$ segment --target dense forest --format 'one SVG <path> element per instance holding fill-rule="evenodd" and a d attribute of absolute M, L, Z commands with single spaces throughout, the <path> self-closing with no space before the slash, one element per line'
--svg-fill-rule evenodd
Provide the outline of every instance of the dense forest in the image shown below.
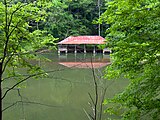
<path fill-rule="evenodd" d="M 1 82 L 0 87 L 1 91 L 0 94 L 1 98 L 0 111 L 1 120 L 2 120 L 3 106 L 3 101 L 9 92 L 28 79 L 39 76 L 39 77 L 43 77 L 47 75 L 47 73 L 37 65 L 30 64 L 29 59 L 37 59 L 39 56 L 34 52 L 37 50 L 44 47 L 55 46 L 56 40 L 61 40 L 69 36 L 80 35 L 99 35 L 99 29 L 101 36 L 105 37 L 108 41 L 107 47 L 108 47 L 114 52 L 111 54 L 112 64 L 106 67 L 104 78 L 109 79 L 114 79 L 122 77 L 126 78 L 131 81 L 127 88 L 122 92 L 111 99 L 107 99 L 103 102 L 107 107 L 105 111 L 107 114 L 119 116 L 125 120 L 137 120 L 148 119 L 159 120 L 160 118 L 159 111 L 160 113 L 160 36 L 160 0 L 79 0 L 54 0 L 50 1 L 18 0 L 0 0 L 0 78 Z M 8 78 L 17 81 L 14 85 L 3 91 L 3 84 Z M 23 75 L 15 70 L 19 68 L 25 68 L 27 75 Z M 98 120 L 96 118 L 92 120 Z"/>
<path fill-rule="evenodd" d="M 53 35 L 55 38 L 59 38 L 59 40 L 61 40 L 69 36 L 84 35 L 96 35 L 100 34 L 98 32 L 99 27 L 97 21 L 99 17 L 99 12 L 102 13 L 105 11 L 105 5 L 104 0 L 99 1 L 95 0 L 79 0 L 81 1 L 75 0 L 57 0 L 50 2 L 45 9 L 46 15 L 46 21 L 32 22 L 30 24 L 32 27 L 32 29 L 37 29 L 37 25 L 38 25 L 38 29 L 42 30 L 46 30 L 49 34 Z M 101 25 L 101 35 L 104 36 L 105 36 L 105 30 L 107 25 L 103 24 L 105 25 Z"/>

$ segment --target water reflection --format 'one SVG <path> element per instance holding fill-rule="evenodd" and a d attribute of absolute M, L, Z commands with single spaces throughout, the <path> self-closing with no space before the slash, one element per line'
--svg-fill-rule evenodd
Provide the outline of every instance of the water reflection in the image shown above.
<path fill-rule="evenodd" d="M 39 78 L 38 80 L 32 79 L 24 83 L 24 87 L 19 88 L 20 92 L 22 96 L 21 97 L 18 95 L 16 90 L 13 90 L 5 99 L 3 103 L 4 108 L 13 104 L 18 101 L 22 101 L 25 103 L 20 102 L 13 106 L 11 108 L 4 112 L 3 120 L 23 120 L 21 119 L 30 120 L 88 120 L 88 119 L 84 111 L 84 108 L 87 112 L 92 113 L 89 104 L 87 103 L 91 101 L 88 95 L 89 92 L 94 98 L 95 93 L 93 79 L 92 69 L 87 68 L 92 68 L 91 63 L 92 62 L 95 69 L 95 73 L 98 86 L 99 94 L 101 94 L 101 90 L 106 89 L 106 93 L 105 98 L 113 97 L 113 95 L 123 90 L 123 88 L 129 83 L 122 79 L 115 81 L 108 81 L 102 78 L 103 74 L 104 66 L 108 65 L 110 62 L 109 56 L 105 56 L 100 54 L 93 56 L 89 54 L 83 55 L 85 54 L 77 54 L 76 56 L 73 54 L 69 54 L 66 56 L 59 56 L 50 52 L 49 54 L 42 54 L 46 57 L 51 61 L 42 61 L 44 60 L 37 61 L 33 61 L 34 64 L 38 64 L 42 66 L 44 70 L 49 71 L 54 71 L 50 73 L 49 72 L 49 76 L 45 78 Z M 3 87 L 13 86 L 16 82 L 12 80 L 10 82 L 9 80 L 3 83 Z M 49 107 L 46 105 L 53 106 L 58 106 L 56 107 Z M 103 116 L 103 119 L 106 119 L 106 116 Z M 40 103 L 38 104 L 30 104 L 32 103 Z"/>
<path fill-rule="evenodd" d="M 100 55 L 102 54 L 92 56 L 90 55 L 91 56 L 86 56 L 86 54 L 84 54 L 82 58 L 82 56 L 80 57 L 76 55 L 75 55 L 71 57 L 67 55 L 61 55 L 59 56 L 59 60 L 58 64 L 62 65 L 66 67 L 73 68 L 89 68 L 87 69 L 94 68 L 101 68 L 110 64 L 111 62 L 110 63 L 110 59 L 109 55 Z M 73 59 L 70 59 L 71 58 Z"/>

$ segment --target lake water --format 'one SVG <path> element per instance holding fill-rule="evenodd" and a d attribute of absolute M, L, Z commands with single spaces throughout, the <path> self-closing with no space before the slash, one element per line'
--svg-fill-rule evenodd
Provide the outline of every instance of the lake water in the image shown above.
<path fill-rule="evenodd" d="M 34 63 L 41 65 L 46 71 L 54 71 L 50 73 L 49 72 L 49 76 L 45 78 L 36 79 L 30 79 L 19 88 L 19 92 L 15 90 L 9 93 L 3 102 L 4 108 L 11 105 L 15 103 L 13 106 L 3 112 L 4 116 L 3 117 L 4 120 L 89 120 L 85 112 L 92 114 L 93 111 L 89 104 L 91 101 L 89 94 L 91 94 L 94 100 L 95 96 L 93 68 L 95 72 L 95 77 L 98 85 L 98 89 L 99 101 L 102 97 L 101 93 L 106 89 L 105 98 L 109 98 L 114 96 L 117 93 L 121 92 L 128 83 L 128 81 L 123 79 L 117 80 L 107 80 L 102 78 L 104 71 L 106 65 L 110 64 L 109 54 L 104 56 L 102 54 L 98 54 L 94 56 L 87 54 L 86 55 L 82 54 L 77 54 L 76 56 L 73 54 L 63 55 L 59 56 L 52 53 L 42 54 L 52 61 L 45 61 L 39 60 Z M 15 81 L 7 81 L 2 85 L 7 86 L 11 86 Z M 103 114 L 103 120 L 108 116 Z"/>

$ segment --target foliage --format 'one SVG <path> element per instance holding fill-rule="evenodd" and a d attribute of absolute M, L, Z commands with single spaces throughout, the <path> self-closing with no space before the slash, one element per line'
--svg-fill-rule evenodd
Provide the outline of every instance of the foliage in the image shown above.
<path fill-rule="evenodd" d="M 56 39 L 50 34 L 47 33 L 47 31 L 41 30 L 37 28 L 36 30 L 35 26 L 31 23 L 38 23 L 43 21 L 45 22 L 46 17 L 47 13 L 46 13 L 45 9 L 42 8 L 46 6 L 46 3 L 42 1 L 35 1 L 33 2 L 25 1 L 19 2 L 21 1 L 3 0 L 5 1 L 0 1 L 0 16 L 1 14 L 0 21 L 0 68 L 0 85 L 1 95 L 0 93 L 1 98 L 0 115 L 0 120 L 2 120 L 2 111 L 6 108 L 2 108 L 2 103 L 5 97 L 8 93 L 10 91 L 19 86 L 19 85 L 27 80 L 32 77 L 42 76 L 46 75 L 44 71 L 36 64 L 32 64 L 40 57 L 36 53 L 35 51 L 39 49 L 44 47 L 53 46 Z M 18 81 L 14 84 L 14 85 L 6 89 L 4 89 L 2 85 L 2 83 L 9 79 Z M 25 72 L 22 74 L 20 70 L 21 69 Z M 3 89 L 3 93 L 2 94 L 2 89 Z M 33 62 L 30 61 L 32 60 Z"/>
<path fill-rule="evenodd" d="M 98 7 L 100 6 L 101 7 L 100 12 L 104 12 L 105 7 L 104 4 L 104 0 L 100 0 L 99 6 L 98 5 L 98 1 L 96 0 L 84 0 L 80 1 L 76 0 L 73 0 L 73 2 L 69 4 L 69 11 L 73 16 L 76 21 L 79 25 L 78 27 L 82 29 L 79 30 L 79 34 L 85 35 L 87 34 L 94 35 L 98 35 L 98 25 L 94 24 L 93 23 L 94 20 L 98 20 L 96 19 L 99 18 L 99 9 Z"/>
<path fill-rule="evenodd" d="M 63 38 L 66 33 L 66 31 L 65 31 L 67 27 L 67 20 L 70 21 L 71 21 L 70 17 L 71 16 L 67 14 L 64 10 L 64 9 L 68 7 L 65 3 L 63 3 L 59 0 L 55 0 L 51 2 L 50 2 L 45 9 L 46 12 L 47 10 L 47 17 L 45 22 L 40 22 L 39 25 L 39 29 L 44 29 L 50 34 L 57 38 L 62 38 L 63 35 Z"/>
<path fill-rule="evenodd" d="M 81 1 L 75 0 L 56 0 L 54 1 L 53 1 L 50 8 L 46 8 L 47 13 L 48 11 L 47 21 L 45 24 L 41 24 L 39 28 L 43 28 L 46 30 L 55 37 L 59 38 L 61 40 L 69 36 L 82 35 L 97 35 L 98 33 L 98 25 L 93 23 L 92 21 L 97 19 L 99 17 L 98 14 L 99 11 L 98 10 L 97 0 L 79 0 Z M 103 0 L 101 0 L 101 12 L 103 12 L 105 7 L 104 6 L 103 2 L 105 1 Z"/>
<path fill-rule="evenodd" d="M 45 47 L 48 43 L 53 44 L 54 39 L 55 40 L 52 36 L 47 34 L 46 31 L 44 31 L 37 29 L 32 29 L 33 26 L 30 25 L 31 22 L 35 22 L 44 21 L 46 17 L 46 13 L 42 8 L 36 7 L 37 5 L 41 3 L 36 2 L 32 3 L 25 3 L 19 2 L 15 3 L 11 1 L 6 1 L 6 3 L 1 2 L 0 4 L 1 22 L 0 32 L 1 30 L 0 36 L 1 42 L 0 47 L 1 55 L 0 53 L 1 62 L 12 65 L 12 62 L 15 61 L 19 60 L 19 64 L 20 62 L 21 64 L 20 60 L 25 61 L 28 59 L 24 57 L 29 57 L 31 53 L 38 49 L 42 47 Z M 31 55 L 32 57 L 35 55 Z"/>
<path fill-rule="evenodd" d="M 159 116 L 160 108 L 160 41 L 160 15 L 159 17 L 160 9 L 160 1 L 158 0 L 116 0 L 112 0 L 107 3 L 107 10 L 103 14 L 98 22 L 104 22 L 110 25 L 109 29 L 106 30 L 107 38 L 109 42 L 109 46 L 113 52 L 111 56 L 113 63 L 106 68 L 106 73 L 105 78 L 117 78 L 123 76 L 129 79 L 130 83 L 126 89 L 121 93 L 117 95 L 112 99 L 106 101 L 107 105 L 115 103 L 113 108 L 109 107 L 105 112 L 111 112 L 112 114 L 116 114 L 115 110 L 119 109 L 122 111 L 117 113 L 122 116 L 122 119 L 130 120 L 145 119 L 152 119 L 156 120 L 160 119 L 160 114 Z"/>

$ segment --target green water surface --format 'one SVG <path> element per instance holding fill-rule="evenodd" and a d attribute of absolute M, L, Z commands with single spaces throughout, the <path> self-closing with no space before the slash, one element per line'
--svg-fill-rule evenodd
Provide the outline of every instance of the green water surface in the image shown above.
<path fill-rule="evenodd" d="M 31 79 L 24 83 L 19 89 L 19 94 L 18 90 L 14 90 L 9 93 L 4 100 L 3 107 L 5 108 L 13 104 L 15 104 L 3 112 L 3 120 L 89 120 L 85 112 L 92 114 L 93 111 L 90 105 L 88 104 L 91 100 L 88 94 L 89 92 L 92 96 L 94 100 L 95 96 L 95 92 L 93 78 L 93 68 L 79 68 L 75 66 L 70 68 L 58 63 L 63 62 L 87 62 L 91 61 L 91 56 L 93 61 L 91 62 L 101 62 L 105 63 L 109 62 L 109 55 L 104 56 L 100 54 L 94 56 L 87 54 L 88 55 L 80 54 L 75 55 L 73 54 L 63 55 L 59 56 L 52 53 L 42 54 L 52 61 L 36 61 L 36 65 L 37 64 L 41 65 L 46 71 L 54 71 L 48 74 L 50 75 L 47 78 Z M 100 68 L 94 68 L 96 79 L 98 86 L 99 99 L 101 98 L 101 94 L 106 87 L 106 91 L 105 98 L 109 98 L 114 96 L 117 93 L 121 92 L 128 83 L 128 81 L 123 79 L 117 80 L 107 80 L 102 78 L 104 72 L 105 66 Z M 10 80 L 3 83 L 3 86 L 11 86 L 15 82 Z M 103 120 L 107 119 L 107 115 L 103 114 Z M 105 110 L 105 105 L 104 108 Z"/>

